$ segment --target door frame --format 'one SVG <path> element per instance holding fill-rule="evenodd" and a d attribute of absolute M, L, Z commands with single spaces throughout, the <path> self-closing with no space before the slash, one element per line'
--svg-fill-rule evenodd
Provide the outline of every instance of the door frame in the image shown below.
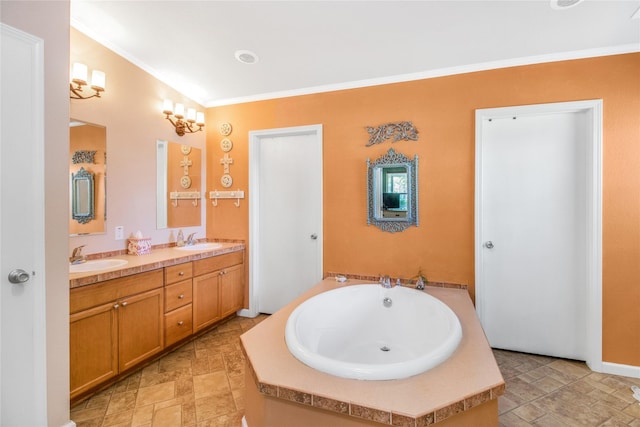
<path fill-rule="evenodd" d="M 317 156 L 322 160 L 322 145 L 323 137 L 321 124 L 313 125 L 250 131 L 249 136 L 249 256 L 249 308 L 241 310 L 238 315 L 248 317 L 254 317 L 259 314 L 258 299 L 258 293 L 260 286 L 259 279 L 256 274 L 259 270 L 260 258 L 257 250 L 260 246 L 259 220 L 260 216 L 260 190 L 259 180 L 261 163 L 260 159 L 261 139 L 277 137 L 286 137 L 302 135 L 314 135 L 316 139 Z M 318 226 L 319 242 L 320 246 L 316 260 L 320 272 L 323 267 L 323 226 L 322 214 Z M 323 201 L 321 197 L 321 209 L 323 209 Z M 322 192 L 323 177 L 320 183 Z"/>
<path fill-rule="evenodd" d="M 482 168 L 483 126 L 486 120 L 492 118 L 575 112 L 587 113 L 587 133 L 590 137 L 587 144 L 586 200 L 587 217 L 586 224 L 587 257 L 586 264 L 587 289 L 586 302 L 587 341 L 586 346 L 586 362 L 590 369 L 597 372 L 603 372 L 602 349 L 602 118 L 603 104 L 601 99 L 591 100 L 493 108 L 475 110 L 475 240 L 474 244 L 475 256 L 475 281 L 476 309 L 480 319 L 484 319 L 485 291 L 482 242 L 486 239 L 482 236 Z"/>

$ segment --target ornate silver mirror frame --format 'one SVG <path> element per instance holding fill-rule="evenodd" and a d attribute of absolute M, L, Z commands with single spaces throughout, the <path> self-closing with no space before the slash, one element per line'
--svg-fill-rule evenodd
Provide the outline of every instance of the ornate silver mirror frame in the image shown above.
<path fill-rule="evenodd" d="M 418 226 L 418 155 L 412 160 L 401 153 L 397 153 L 393 149 L 389 149 L 387 153 L 373 161 L 367 158 L 367 180 L 368 192 L 367 196 L 368 214 L 367 224 L 375 226 L 386 232 L 400 232 L 411 226 Z M 389 187 L 395 178 L 398 182 L 394 189 Z"/>
<path fill-rule="evenodd" d="M 93 174 L 81 168 L 78 172 L 72 175 L 72 218 L 80 223 L 84 224 L 94 219 L 94 181 Z"/>

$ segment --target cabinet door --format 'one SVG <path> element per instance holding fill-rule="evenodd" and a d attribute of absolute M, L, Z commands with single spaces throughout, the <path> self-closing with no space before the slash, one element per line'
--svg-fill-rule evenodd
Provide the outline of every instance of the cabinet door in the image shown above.
<path fill-rule="evenodd" d="M 221 317 L 224 317 L 237 311 L 243 307 L 244 293 L 244 266 L 242 264 L 221 270 L 220 281 L 220 307 Z"/>
<path fill-rule="evenodd" d="M 163 349 L 163 288 L 153 290 L 119 300 L 118 314 L 119 346 L 119 367 L 121 372 L 133 366 Z"/>
<path fill-rule="evenodd" d="M 193 278 L 193 326 L 194 332 L 198 331 L 220 319 L 219 298 L 219 280 L 220 272 L 217 271 L 199 276 Z"/>
<path fill-rule="evenodd" d="M 114 376 L 118 373 L 117 346 L 117 310 L 113 307 L 117 304 L 113 302 L 75 313 L 70 316 L 70 394 L 72 398 Z"/>

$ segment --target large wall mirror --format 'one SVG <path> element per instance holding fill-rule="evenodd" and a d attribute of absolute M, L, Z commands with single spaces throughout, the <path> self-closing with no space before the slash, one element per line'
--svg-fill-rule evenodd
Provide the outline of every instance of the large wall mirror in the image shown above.
<path fill-rule="evenodd" d="M 156 179 L 157 187 L 156 207 L 157 229 L 197 226 L 201 226 L 201 216 L 202 178 L 201 174 L 202 166 L 201 149 L 178 143 L 159 140 L 156 142 L 157 164 L 157 175 Z"/>
<path fill-rule="evenodd" d="M 418 158 L 417 154 L 412 160 L 390 148 L 387 153 L 374 161 L 367 159 L 368 203 L 368 225 L 374 225 L 384 231 L 391 232 L 404 231 L 408 226 L 418 226 L 418 186 L 417 182 L 418 166 Z"/>
<path fill-rule="evenodd" d="M 69 159 L 70 181 L 70 201 L 71 213 L 69 228 L 71 236 L 105 233 L 106 205 L 106 128 L 100 125 L 88 123 L 76 120 L 70 120 L 70 152 Z"/>

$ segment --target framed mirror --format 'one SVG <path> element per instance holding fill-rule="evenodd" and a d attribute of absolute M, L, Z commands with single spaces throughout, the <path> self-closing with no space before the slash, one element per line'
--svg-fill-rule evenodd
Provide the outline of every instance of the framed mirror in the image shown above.
<path fill-rule="evenodd" d="M 157 229 L 197 226 L 201 225 L 202 170 L 202 160 L 201 149 L 178 143 L 161 140 L 156 140 L 157 165 L 156 170 L 157 174 L 156 179 L 156 207 Z"/>
<path fill-rule="evenodd" d="M 69 166 L 70 176 L 70 201 L 71 213 L 69 228 L 71 236 L 105 233 L 106 209 L 106 127 L 77 120 L 71 120 L 69 132 L 70 138 Z"/>
<path fill-rule="evenodd" d="M 400 232 L 411 226 L 418 226 L 418 158 L 416 154 L 412 160 L 390 148 L 387 153 L 373 161 L 367 158 L 368 217 L 367 224 L 375 226 L 386 232 Z"/>
<path fill-rule="evenodd" d="M 94 183 L 93 174 L 82 168 L 75 174 L 72 173 L 71 183 L 72 191 L 72 218 L 82 224 L 85 224 L 94 219 Z"/>

